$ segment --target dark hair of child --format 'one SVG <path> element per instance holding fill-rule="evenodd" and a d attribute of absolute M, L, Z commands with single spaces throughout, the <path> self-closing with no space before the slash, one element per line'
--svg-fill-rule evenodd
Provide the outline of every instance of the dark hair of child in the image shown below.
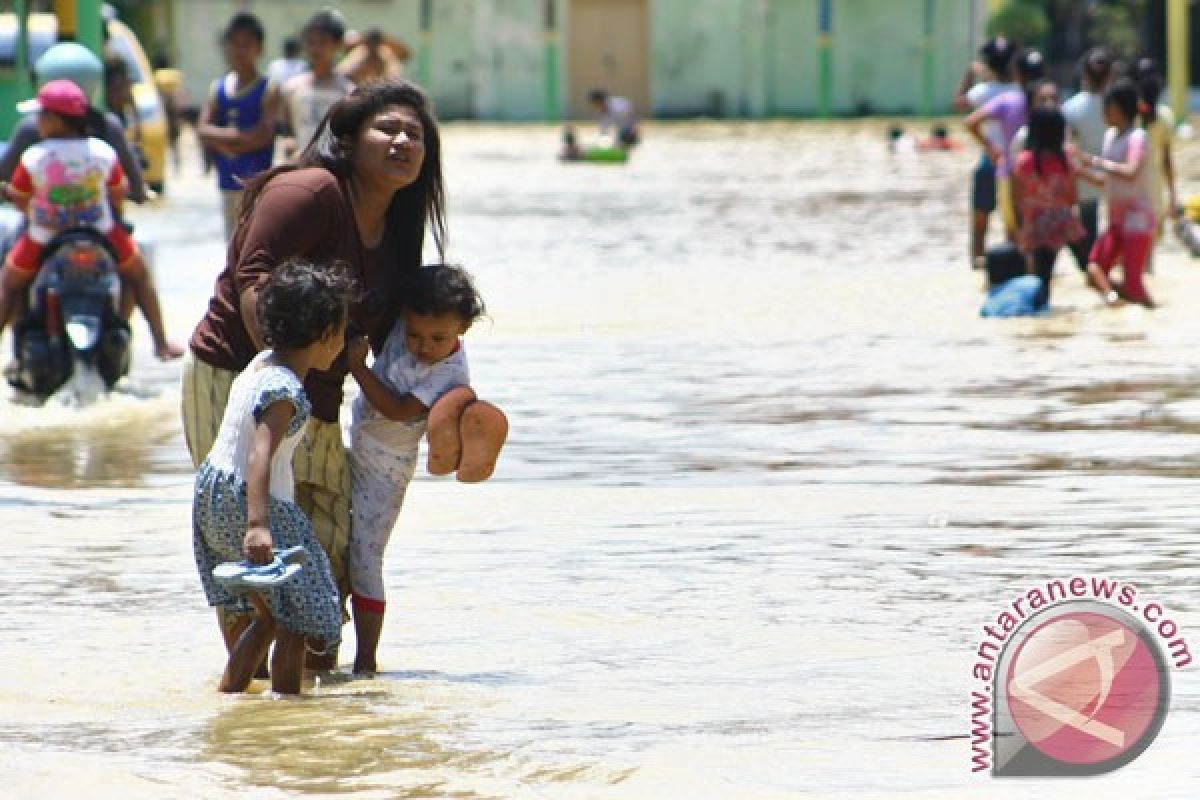
<path fill-rule="evenodd" d="M 459 266 L 446 264 L 435 264 L 423 267 L 413 273 L 406 283 L 407 299 L 404 305 L 405 310 L 420 315 L 437 315 L 453 313 L 468 327 L 486 313 L 485 305 L 469 274 Z"/>
<path fill-rule="evenodd" d="M 1029 81 L 1025 83 L 1023 89 L 1026 101 L 1026 109 L 1029 110 L 1033 109 L 1035 105 L 1035 99 L 1042 88 L 1048 85 L 1053 85 L 1053 81 L 1038 78 Z"/>
<path fill-rule="evenodd" d="M 1042 174 L 1041 166 L 1043 155 L 1058 159 L 1065 170 L 1069 169 L 1064 147 L 1066 125 L 1064 115 L 1058 109 L 1036 108 L 1029 113 L 1028 128 L 1027 149 L 1033 153 L 1035 170 L 1038 175 Z"/>
<path fill-rule="evenodd" d="M 283 46 L 283 52 L 285 57 L 291 59 L 299 57 L 302 47 L 299 38 L 292 36 L 285 39 Z"/>
<path fill-rule="evenodd" d="M 120 56 L 113 56 L 104 60 L 103 66 L 105 85 L 108 86 L 120 82 L 130 80 L 129 69 L 128 65 Z"/>
<path fill-rule="evenodd" d="M 339 43 L 344 40 L 346 28 L 344 20 L 340 12 L 330 9 L 323 9 L 313 14 L 306 23 L 303 29 L 305 33 L 312 32 L 319 32 L 327 35 Z"/>
<path fill-rule="evenodd" d="M 1132 124 L 1137 117 L 1139 102 L 1139 95 L 1137 87 L 1131 79 L 1123 77 L 1113 82 L 1105 94 L 1104 99 L 1105 106 L 1115 106 L 1122 114 L 1128 123 Z"/>
<path fill-rule="evenodd" d="M 1097 89 L 1106 85 L 1112 70 L 1112 59 L 1107 49 L 1102 47 L 1094 47 L 1086 53 L 1083 60 L 1082 69 L 1085 78 L 1085 82 L 1089 87 Z"/>
<path fill-rule="evenodd" d="M 259 18 L 255 14 L 248 12 L 238 12 L 231 17 L 222 34 L 222 42 L 228 42 L 233 35 L 238 32 L 245 32 L 252 36 L 258 44 L 262 45 L 265 39 L 265 29 Z"/>
<path fill-rule="evenodd" d="M 84 137 L 90 134 L 91 127 L 88 115 L 80 116 L 72 116 L 51 111 L 41 110 L 38 114 L 49 114 L 59 119 L 67 129 L 69 136 L 74 137 Z"/>
<path fill-rule="evenodd" d="M 348 307 L 354 296 L 354 282 L 346 271 L 337 267 L 318 266 L 304 261 L 294 259 L 284 263 L 273 272 L 259 295 L 256 311 L 265 342 L 274 348 L 295 350 L 310 345 L 347 319 Z"/>
<path fill-rule="evenodd" d="M 1041 52 L 1035 49 L 1024 49 L 1018 56 L 1016 64 L 1016 71 L 1019 82 L 1026 85 L 1043 79 L 1045 72 L 1045 61 Z"/>
<path fill-rule="evenodd" d="M 1143 73 L 1138 80 L 1137 85 L 1140 98 L 1140 111 L 1144 126 L 1149 126 L 1157 120 L 1157 103 L 1163 87 L 1162 81 L 1157 74 L 1151 71 Z"/>
<path fill-rule="evenodd" d="M 1013 57 L 1016 51 L 1011 42 L 1003 36 L 987 40 L 979 50 L 984 63 L 998 80 L 1004 80 L 1010 73 Z"/>
<path fill-rule="evenodd" d="M 588 94 L 588 99 L 590 103 L 597 104 L 606 102 L 609 96 L 607 90 L 597 88 L 589 91 Z"/>

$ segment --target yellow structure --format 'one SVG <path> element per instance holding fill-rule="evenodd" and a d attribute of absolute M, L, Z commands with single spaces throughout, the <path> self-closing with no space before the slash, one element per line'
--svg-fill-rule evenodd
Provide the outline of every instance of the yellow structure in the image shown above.
<path fill-rule="evenodd" d="M 1177 120 L 1182 122 L 1187 114 L 1190 83 L 1189 68 L 1189 0 L 1167 0 L 1167 49 L 1168 53 L 1167 82 L 1171 106 Z"/>

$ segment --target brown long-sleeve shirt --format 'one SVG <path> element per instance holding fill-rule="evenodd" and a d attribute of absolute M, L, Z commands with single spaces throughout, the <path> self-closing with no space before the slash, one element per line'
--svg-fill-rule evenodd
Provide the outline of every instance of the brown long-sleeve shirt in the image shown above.
<path fill-rule="evenodd" d="M 308 168 L 278 174 L 264 187 L 249 218 L 240 225 L 229 246 L 226 267 L 218 277 L 209 306 L 190 340 L 191 348 L 197 359 L 218 368 L 241 372 L 257 352 L 241 317 L 240 296 L 244 290 L 263 284 L 273 269 L 291 258 L 302 258 L 317 264 L 344 263 L 356 279 L 362 299 L 350 309 L 350 332 L 366 334 L 378 348 L 397 319 L 401 280 L 408 271 L 421 265 L 404 263 L 397 231 L 387 231 L 379 247 L 368 249 L 361 242 L 349 200 L 348 187 L 324 168 Z M 305 383 L 315 418 L 337 422 L 347 364 L 343 353 L 327 371 L 311 371 Z"/>

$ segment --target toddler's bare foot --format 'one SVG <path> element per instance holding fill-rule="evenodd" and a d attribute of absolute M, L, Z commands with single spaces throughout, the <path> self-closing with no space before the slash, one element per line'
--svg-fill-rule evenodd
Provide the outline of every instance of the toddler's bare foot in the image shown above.
<path fill-rule="evenodd" d="M 184 355 L 186 349 L 175 343 L 170 341 L 167 341 L 155 346 L 155 354 L 158 359 L 162 361 L 168 361 L 180 358 Z"/>
<path fill-rule="evenodd" d="M 470 387 L 460 386 L 447 393 L 437 400 L 429 411 L 427 423 L 427 439 L 429 446 L 427 465 L 428 472 L 433 475 L 448 475 L 459 467 L 462 444 L 460 437 L 460 421 L 466 408 L 476 400 L 475 392 Z"/>
<path fill-rule="evenodd" d="M 462 449 L 457 478 L 461 482 L 473 483 L 487 480 L 492 474 L 508 433 L 508 420 L 501 410 L 486 401 L 478 401 L 469 405 L 463 413 L 460 428 Z"/>

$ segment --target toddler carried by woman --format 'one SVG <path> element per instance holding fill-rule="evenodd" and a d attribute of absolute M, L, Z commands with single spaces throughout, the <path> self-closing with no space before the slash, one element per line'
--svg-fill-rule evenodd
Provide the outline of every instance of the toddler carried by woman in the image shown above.
<path fill-rule="evenodd" d="M 419 440 L 426 434 L 429 442 L 428 470 L 437 476 L 456 472 L 460 482 L 478 482 L 490 477 L 508 432 L 507 420 L 499 408 L 478 399 L 470 387 L 467 360 L 460 338 L 484 312 L 484 305 L 467 272 L 453 265 L 433 265 L 417 270 L 410 283 L 402 314 L 370 369 L 366 366 L 367 342 L 361 338 L 350 342 L 347 349 L 350 370 L 362 390 L 353 407 L 349 456 L 352 487 L 352 522 L 348 555 L 352 604 L 358 648 L 353 671 L 369 675 L 377 671 L 376 653 L 384 616 L 383 554 L 415 470 Z"/>

